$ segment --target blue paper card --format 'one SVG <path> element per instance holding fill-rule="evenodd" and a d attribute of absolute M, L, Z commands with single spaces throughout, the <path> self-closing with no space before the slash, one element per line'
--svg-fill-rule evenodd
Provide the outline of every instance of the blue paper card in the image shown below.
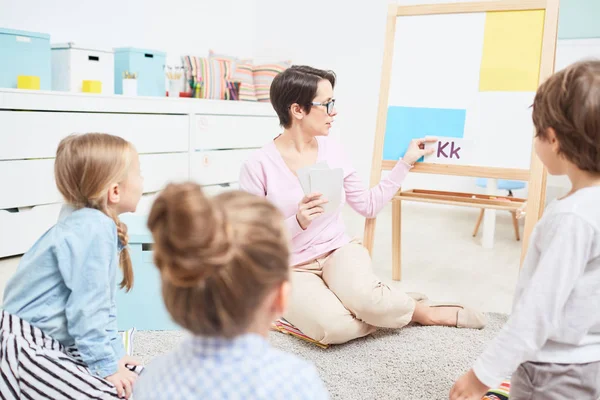
<path fill-rule="evenodd" d="M 391 106 L 388 108 L 385 137 L 384 141 L 383 160 L 398 160 L 404 155 L 412 139 L 424 138 L 428 136 L 439 137 L 449 137 L 462 138 L 464 134 L 465 121 L 466 117 L 466 110 L 462 109 L 449 109 L 412 107 Z"/>

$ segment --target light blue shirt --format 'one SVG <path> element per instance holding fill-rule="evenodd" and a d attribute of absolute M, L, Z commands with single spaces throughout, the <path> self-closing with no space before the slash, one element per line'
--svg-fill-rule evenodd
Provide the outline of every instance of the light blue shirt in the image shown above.
<path fill-rule="evenodd" d="M 4 292 L 3 307 L 6 311 L 23 319 L 66 346 L 76 346 L 93 374 L 104 377 L 114 374 L 118 368 L 118 362 L 125 354 L 123 343 L 117 331 L 115 295 L 116 296 L 120 246 L 115 222 L 109 217 L 96 209 L 84 208 L 74 211 L 63 208 L 58 222 L 43 235 L 23 257 L 14 276 L 10 279 Z"/>
<path fill-rule="evenodd" d="M 330 397 L 315 368 L 312 364 L 297 357 L 272 348 L 264 337 L 254 334 L 246 334 L 233 339 L 192 337 L 183 341 L 179 348 L 171 353 L 157 359 L 147 366 L 134 386 L 134 400 L 151 400 L 204 399 L 219 400 L 224 399 L 257 400 L 290 399 L 313 400 L 324 400 Z"/>

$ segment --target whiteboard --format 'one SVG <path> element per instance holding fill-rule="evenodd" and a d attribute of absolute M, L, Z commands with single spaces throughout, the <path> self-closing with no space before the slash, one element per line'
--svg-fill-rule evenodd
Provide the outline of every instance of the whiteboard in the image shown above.
<path fill-rule="evenodd" d="M 467 14 L 436 15 L 397 17 L 388 108 L 388 123 L 394 107 L 425 108 L 457 111 L 464 110 L 464 128 L 461 132 L 462 138 L 472 143 L 471 149 L 473 153 L 466 158 L 471 166 L 530 169 L 534 125 L 531 119 L 531 107 L 535 95 L 535 91 L 480 91 L 480 81 L 486 21 L 486 13 L 471 13 Z M 400 158 L 405 150 L 389 140 L 393 127 L 388 124 L 384 147 L 384 160 Z M 431 136 L 437 136 L 435 132 L 427 132 Z"/>

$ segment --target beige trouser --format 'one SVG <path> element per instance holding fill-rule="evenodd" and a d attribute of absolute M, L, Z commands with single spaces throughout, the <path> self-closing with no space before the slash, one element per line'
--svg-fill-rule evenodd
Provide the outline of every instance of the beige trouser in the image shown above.
<path fill-rule="evenodd" d="M 415 307 L 415 300 L 400 290 L 384 284 L 373 274 L 369 252 L 359 242 L 354 241 L 320 258 L 294 267 L 291 281 L 292 285 L 290 305 L 283 317 L 308 336 L 325 344 L 335 344 L 344 343 L 353 339 L 365 336 L 375 331 L 376 327 L 401 328 L 410 323 Z"/>
<path fill-rule="evenodd" d="M 584 364 L 559 364 L 526 362 L 520 365 L 511 378 L 510 400 L 595 400 L 600 399 L 600 362 Z"/>

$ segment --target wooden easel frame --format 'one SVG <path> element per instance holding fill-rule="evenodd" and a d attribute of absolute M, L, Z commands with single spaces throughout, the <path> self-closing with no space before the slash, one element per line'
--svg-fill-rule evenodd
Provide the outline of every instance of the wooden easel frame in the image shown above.
<path fill-rule="evenodd" d="M 498 0 L 488 1 L 422 5 L 404 6 L 389 4 L 388 9 L 382 71 L 380 83 L 380 92 L 371 172 L 370 187 L 375 186 L 380 182 L 382 171 L 392 169 L 398 160 L 383 160 L 383 152 L 393 59 L 394 45 L 397 19 L 401 16 L 410 16 L 508 11 L 545 10 L 545 15 L 539 81 L 540 83 L 547 79 L 554 71 L 558 24 L 559 4 L 560 0 Z M 546 170 L 532 148 L 530 169 L 521 169 L 417 163 L 410 172 L 433 174 L 520 180 L 529 181 L 529 192 L 527 203 L 525 225 L 522 244 L 521 264 L 525 256 L 530 236 L 535 225 L 541 216 L 544 208 L 546 184 Z M 376 218 L 365 220 L 364 245 L 372 253 Z M 394 206 L 397 215 L 400 209 L 400 201 L 395 201 Z"/>

